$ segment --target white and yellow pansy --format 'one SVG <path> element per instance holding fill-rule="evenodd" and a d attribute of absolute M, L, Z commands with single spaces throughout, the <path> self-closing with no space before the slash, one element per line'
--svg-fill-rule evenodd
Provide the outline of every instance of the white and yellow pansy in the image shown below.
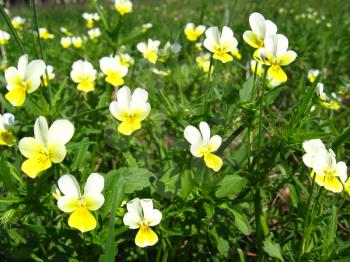
<path fill-rule="evenodd" d="M 250 69 L 253 75 L 254 73 L 255 75 L 255 69 L 256 71 L 256 75 L 260 77 L 263 75 L 264 70 L 262 64 L 259 63 L 255 60 L 251 60 L 250 63 Z"/>
<path fill-rule="evenodd" d="M 320 70 L 316 69 L 311 69 L 308 71 L 308 75 L 307 76 L 310 83 L 313 83 L 318 75 L 320 74 Z"/>
<path fill-rule="evenodd" d="M 10 38 L 10 36 L 7 32 L 0 30 L 0 45 L 3 45 L 7 44 Z"/>
<path fill-rule="evenodd" d="M 86 22 L 86 27 L 89 28 L 93 28 L 94 26 L 94 21 L 96 21 L 100 20 L 100 16 L 96 13 L 86 13 L 86 12 L 82 14 L 82 16 Z"/>
<path fill-rule="evenodd" d="M 162 218 L 162 213 L 158 210 L 153 208 L 153 203 L 152 199 L 143 199 L 135 198 L 127 203 L 127 208 L 128 212 L 124 215 L 123 220 L 124 224 L 131 229 L 139 229 L 136 235 L 135 240 L 135 244 L 140 247 L 144 247 L 151 246 L 155 245 L 158 241 L 158 237 L 156 233 L 150 228 L 159 224 Z"/>
<path fill-rule="evenodd" d="M 79 61 L 74 62 L 70 75 L 73 81 L 78 84 L 77 89 L 84 92 L 89 92 L 93 90 L 94 90 L 95 83 L 94 83 L 96 78 L 97 72 L 93 67 L 93 66 L 90 62 L 81 60 L 77 60 Z"/>
<path fill-rule="evenodd" d="M 43 84 L 44 86 L 48 86 L 48 82 L 56 77 L 55 76 L 55 75 L 53 67 L 51 65 L 47 65 L 46 68 L 46 69 L 43 75 Z"/>
<path fill-rule="evenodd" d="M 40 77 L 44 74 L 46 65 L 44 61 L 40 60 L 34 60 L 28 63 L 28 55 L 26 54 L 19 58 L 18 64 L 17 68 L 13 67 L 9 67 L 5 72 L 5 77 L 7 84 L 7 88 L 9 92 L 4 97 L 14 106 L 21 106 L 25 101 L 27 93 L 31 93 L 38 89 L 40 85 L 41 81 Z"/>
<path fill-rule="evenodd" d="M 205 54 L 200 54 L 200 55 L 196 57 L 196 62 L 199 68 L 203 70 L 203 72 L 208 73 L 209 71 L 210 65 L 210 61 L 211 55 L 208 53 L 203 53 Z M 214 68 L 214 67 L 212 64 L 210 71 L 211 69 L 211 73 L 213 72 Z"/>
<path fill-rule="evenodd" d="M 56 194 L 58 208 L 64 212 L 71 213 L 68 222 L 69 226 L 77 229 L 83 233 L 95 229 L 97 224 L 95 217 L 91 213 L 90 211 L 96 211 L 103 205 L 105 200 L 103 194 L 101 193 L 104 187 L 104 177 L 96 173 L 89 174 L 89 176 L 85 185 L 83 194 L 81 194 L 79 185 L 75 177 L 69 174 L 63 175 L 58 181 L 58 187 L 62 194 Z"/>
<path fill-rule="evenodd" d="M 16 30 L 22 30 L 26 21 L 27 20 L 19 16 L 17 16 L 15 17 L 11 20 L 11 22 L 13 26 Z"/>
<path fill-rule="evenodd" d="M 265 38 L 264 44 L 264 48 L 260 48 L 258 54 L 258 61 L 262 61 L 269 67 L 267 72 L 269 76 L 282 83 L 283 82 L 287 81 L 287 76 L 282 67 L 288 65 L 294 61 L 297 56 L 296 52 L 292 51 L 293 50 L 288 50 L 288 39 L 284 35 L 279 34 L 275 35 L 270 35 Z"/>
<path fill-rule="evenodd" d="M 121 65 L 129 67 L 133 65 L 134 65 L 135 61 L 133 57 L 132 57 L 127 53 L 119 52 L 121 53 L 118 53 L 115 57 L 119 62 Z"/>
<path fill-rule="evenodd" d="M 149 29 L 153 27 L 153 24 L 151 23 L 144 23 L 146 24 L 142 24 L 141 29 L 142 27 L 142 32 L 144 32 L 144 33 L 148 31 Z"/>
<path fill-rule="evenodd" d="M 53 39 L 54 37 L 54 35 L 50 33 L 49 32 L 47 28 L 39 28 L 39 37 L 44 40 Z"/>
<path fill-rule="evenodd" d="M 209 125 L 205 122 L 200 122 L 199 129 L 191 125 L 186 127 L 184 131 L 184 136 L 187 141 L 191 144 L 190 150 L 192 155 L 196 157 L 203 157 L 206 165 L 212 169 L 216 172 L 220 170 L 223 163 L 221 158 L 213 153 L 219 148 L 222 142 L 222 138 L 218 135 L 210 136 L 210 129 Z"/>
<path fill-rule="evenodd" d="M 0 113 L 0 145 L 12 146 L 15 144 L 16 140 L 16 139 L 13 133 L 13 129 L 15 124 L 15 118 L 13 114 L 9 113 L 6 113 L 2 115 Z"/>
<path fill-rule="evenodd" d="M 306 152 L 307 153 L 303 156 L 303 160 L 305 164 L 313 169 L 311 176 L 314 177 L 316 183 L 321 186 L 325 187 L 328 190 L 337 193 L 343 191 L 343 184 L 345 184 L 347 177 L 347 167 L 345 163 L 341 161 L 337 162 L 334 152 L 331 149 L 327 150 L 321 140 L 317 139 L 306 141 L 302 144 Z"/>
<path fill-rule="evenodd" d="M 118 12 L 122 16 L 128 13 L 132 12 L 133 3 L 129 0 L 115 0 L 115 5 L 114 3 L 115 8 Z"/>
<path fill-rule="evenodd" d="M 147 102 L 148 98 L 148 92 L 145 90 L 140 88 L 136 88 L 132 95 L 129 88 L 126 85 L 118 90 L 117 95 L 117 100 L 112 102 L 109 107 L 112 115 L 121 122 L 118 127 L 119 132 L 124 135 L 131 135 L 135 131 L 141 128 L 141 122 L 146 119 L 150 112 L 151 108 L 150 104 Z"/>
<path fill-rule="evenodd" d="M 264 16 L 259 13 L 255 12 L 249 16 L 249 23 L 252 30 L 245 31 L 243 35 L 243 37 L 244 41 L 252 47 L 258 49 L 264 47 L 264 41 L 267 36 L 271 35 L 275 35 L 277 32 L 277 27 L 273 22 L 269 20 L 265 20 Z"/>
<path fill-rule="evenodd" d="M 88 33 L 89 38 L 92 40 L 96 39 L 101 36 L 101 32 L 99 28 L 93 28 L 89 30 Z"/>
<path fill-rule="evenodd" d="M 194 23 L 187 23 L 184 30 L 184 34 L 185 34 L 187 39 L 192 42 L 197 41 L 197 40 L 204 32 L 206 28 L 204 25 L 201 25 L 195 26 Z"/>
<path fill-rule="evenodd" d="M 69 48 L 72 44 L 72 38 L 68 36 L 66 37 L 62 37 L 60 41 L 61 46 L 64 48 Z"/>
<path fill-rule="evenodd" d="M 112 84 L 114 86 L 119 86 L 125 83 L 123 78 L 127 75 L 128 71 L 128 67 L 121 64 L 119 60 L 119 59 L 112 57 L 104 57 L 99 61 L 101 70 L 106 77 L 105 76 L 105 81 L 108 83 Z"/>
<path fill-rule="evenodd" d="M 81 48 L 83 43 L 83 39 L 79 36 L 73 36 L 72 38 L 71 36 L 71 41 L 72 43 L 74 48 Z"/>
<path fill-rule="evenodd" d="M 238 42 L 234 35 L 233 31 L 228 27 L 224 26 L 221 35 L 217 27 L 211 27 L 207 29 L 205 33 L 206 37 L 203 44 L 206 49 L 213 53 L 213 58 L 219 60 L 223 63 L 225 63 L 233 60 L 232 56 L 228 53 L 234 52 L 237 48 Z"/>
<path fill-rule="evenodd" d="M 49 169 L 52 165 L 52 163 L 61 163 L 64 159 L 66 155 L 66 150 L 65 146 L 71 139 L 74 133 L 74 125 L 68 120 L 60 119 L 62 120 L 57 120 L 49 127 L 46 118 L 41 116 L 36 119 L 34 127 L 34 137 L 25 137 L 20 140 L 19 145 L 19 149 L 22 155 L 27 158 L 22 164 L 21 170 L 31 178 L 36 178 L 40 172 Z"/>
<path fill-rule="evenodd" d="M 142 42 L 138 44 L 137 43 L 137 47 L 138 51 L 142 53 L 145 59 L 154 64 L 157 62 L 160 42 L 161 41 L 149 39 L 147 43 Z"/>
<path fill-rule="evenodd" d="M 67 36 L 72 36 L 72 33 L 69 31 L 67 31 L 69 30 L 64 27 L 60 27 L 60 32 Z"/>
<path fill-rule="evenodd" d="M 321 106 L 328 109 L 334 110 L 336 111 L 340 109 L 340 103 L 333 98 L 331 101 L 324 91 L 324 84 L 319 82 L 316 86 L 316 90 L 315 91 L 318 98 L 318 100 Z"/>

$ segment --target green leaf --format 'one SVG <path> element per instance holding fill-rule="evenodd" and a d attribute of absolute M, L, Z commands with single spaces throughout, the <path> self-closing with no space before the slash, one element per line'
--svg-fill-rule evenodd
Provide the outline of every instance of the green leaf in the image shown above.
<path fill-rule="evenodd" d="M 187 198 L 185 197 L 192 191 L 193 187 L 193 179 L 191 170 L 186 170 L 180 175 L 181 183 L 181 194 L 183 198 Z"/>
<path fill-rule="evenodd" d="M 232 209 L 232 214 L 233 212 L 234 218 L 235 218 L 234 223 L 238 230 L 242 232 L 242 233 L 246 235 L 250 235 L 251 233 L 251 227 L 250 227 L 248 219 L 246 215 L 241 211 L 236 209 Z"/>
<path fill-rule="evenodd" d="M 234 197 L 245 187 L 247 183 L 246 179 L 234 174 L 235 175 L 227 175 L 218 183 L 217 184 L 217 188 L 215 194 L 216 196 L 220 198 L 227 197 Z"/>
<path fill-rule="evenodd" d="M 122 176 L 124 180 L 125 189 L 124 187 L 125 194 L 126 193 L 132 193 L 140 190 L 151 185 L 150 182 L 150 178 L 155 176 L 152 173 L 146 169 L 140 168 L 125 168 L 120 172 L 122 172 Z"/>
<path fill-rule="evenodd" d="M 256 97 L 256 93 L 254 89 L 254 77 L 250 77 L 243 85 L 243 86 L 239 91 L 240 103 L 243 103 L 241 104 L 252 102 Z"/>
<path fill-rule="evenodd" d="M 280 261 L 284 261 L 282 254 L 281 248 L 279 244 L 278 243 L 274 243 L 273 239 L 272 241 L 272 236 L 269 237 L 265 239 L 263 248 L 267 254 L 271 257 L 279 259 Z"/>

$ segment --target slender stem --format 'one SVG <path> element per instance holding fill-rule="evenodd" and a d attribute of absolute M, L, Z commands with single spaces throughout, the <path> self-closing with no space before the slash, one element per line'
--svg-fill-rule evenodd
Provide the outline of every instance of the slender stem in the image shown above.
<path fill-rule="evenodd" d="M 205 93 L 204 110 L 204 114 L 206 115 L 208 114 L 209 106 L 208 108 L 208 103 L 210 91 L 210 78 L 212 69 L 213 61 L 213 55 L 211 55 L 209 68 L 207 81 Z"/>
<path fill-rule="evenodd" d="M 255 218 L 256 236 L 256 246 L 258 251 L 258 255 L 259 259 L 261 259 L 263 254 L 262 243 L 262 231 L 260 219 L 261 213 L 261 201 L 260 188 L 258 187 L 254 195 L 254 214 Z"/>
<path fill-rule="evenodd" d="M 223 153 L 223 152 L 232 142 L 246 127 L 247 126 L 243 125 L 239 127 L 223 142 L 223 143 L 221 147 L 219 148 L 217 152 L 219 155 Z"/>
<path fill-rule="evenodd" d="M 16 43 L 22 54 L 24 54 L 26 53 L 22 42 L 17 32 L 13 26 L 9 17 L 5 11 L 4 7 L 1 4 L 0 7 L 0 13 L 8 27 L 11 33 L 11 34 L 14 38 Z"/>
<path fill-rule="evenodd" d="M 106 107 L 103 107 L 87 111 L 80 113 L 77 114 L 67 118 L 71 119 L 79 117 L 92 113 L 99 111 L 105 110 L 109 108 L 109 106 L 104 106 Z"/>

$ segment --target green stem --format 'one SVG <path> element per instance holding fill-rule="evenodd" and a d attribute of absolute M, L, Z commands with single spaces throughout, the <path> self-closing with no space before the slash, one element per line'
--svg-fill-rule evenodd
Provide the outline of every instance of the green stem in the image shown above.
<path fill-rule="evenodd" d="M 209 98 L 210 90 L 210 78 L 212 69 L 213 61 L 213 55 L 211 55 L 209 68 L 207 81 L 205 93 L 204 110 L 204 114 L 207 115 L 209 110 L 208 102 Z"/>
<path fill-rule="evenodd" d="M 74 115 L 70 117 L 68 117 L 68 119 L 72 119 L 86 115 L 92 113 L 104 110 L 109 108 L 109 106 L 104 106 L 106 107 L 103 107 L 87 111 Z"/>
<path fill-rule="evenodd" d="M 11 34 L 15 40 L 16 43 L 22 54 L 24 54 L 26 53 L 22 42 L 17 32 L 13 26 L 9 17 L 5 11 L 4 7 L 0 5 L 0 13 L 3 18 L 9 29 Z"/>
<path fill-rule="evenodd" d="M 242 125 L 236 129 L 222 144 L 222 146 L 218 149 L 217 154 L 221 155 L 224 151 L 232 142 L 246 127 L 245 125 Z"/>
<path fill-rule="evenodd" d="M 258 187 L 254 195 L 254 214 L 255 218 L 256 236 L 256 247 L 258 251 L 258 255 L 259 259 L 261 259 L 263 254 L 262 243 L 262 230 L 260 221 L 261 211 L 261 201 L 260 188 Z"/>

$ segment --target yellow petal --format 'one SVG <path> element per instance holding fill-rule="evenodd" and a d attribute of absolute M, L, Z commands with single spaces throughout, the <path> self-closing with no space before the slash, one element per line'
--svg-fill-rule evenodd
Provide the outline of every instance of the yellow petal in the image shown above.
<path fill-rule="evenodd" d="M 13 106 L 19 106 L 23 105 L 24 102 L 26 97 L 26 92 L 24 88 L 23 87 L 19 87 L 13 89 L 6 94 L 5 97 Z"/>
<path fill-rule="evenodd" d="M 283 70 L 279 65 L 273 65 L 269 67 L 268 71 L 268 75 L 279 82 L 283 82 L 287 81 L 287 76 Z"/>
<path fill-rule="evenodd" d="M 56 144 L 51 144 L 48 146 L 48 150 L 50 158 L 50 160 L 54 163 L 61 163 L 64 159 L 66 155 L 66 149 L 64 144 L 60 143 L 54 143 Z"/>
<path fill-rule="evenodd" d="M 149 226 L 142 224 L 137 234 L 136 233 L 135 243 L 137 246 L 142 247 L 152 246 L 158 242 L 158 237 L 157 235 Z"/>
<path fill-rule="evenodd" d="M 51 167 L 51 162 L 47 155 L 39 153 L 34 157 L 29 159 L 28 159 L 22 163 L 22 167 L 21 168 L 23 172 L 27 175 L 32 178 L 36 178 L 39 173 Z"/>
<path fill-rule="evenodd" d="M 219 60 L 223 63 L 225 63 L 233 60 L 232 56 L 225 52 L 216 52 L 215 54 L 214 52 L 213 58 Z"/>
<path fill-rule="evenodd" d="M 326 189 L 331 191 L 335 193 L 341 192 L 343 190 L 343 186 L 341 182 L 340 182 L 338 178 L 333 175 L 326 175 L 324 178 L 324 186 Z"/>
<path fill-rule="evenodd" d="M 123 84 L 124 84 L 124 80 L 118 75 L 120 74 L 110 74 L 105 78 L 106 82 L 107 82 L 113 85 L 114 86 L 119 86 Z"/>
<path fill-rule="evenodd" d="M 214 154 L 207 152 L 209 153 L 204 154 L 204 160 L 207 166 L 212 169 L 216 172 L 220 170 L 223 164 L 222 159 Z"/>
<path fill-rule="evenodd" d="M 0 129 L 0 145 L 4 145 L 11 146 L 15 144 L 16 143 L 16 139 L 12 132 L 8 131 L 1 131 Z"/>
<path fill-rule="evenodd" d="M 152 63 L 155 64 L 158 58 L 158 56 L 156 52 L 152 51 L 146 51 L 144 55 L 147 60 Z"/>
<path fill-rule="evenodd" d="M 123 134 L 126 135 L 130 135 L 135 131 L 141 128 L 141 122 L 136 120 L 131 121 L 129 120 L 127 121 L 123 121 L 118 127 L 118 131 Z"/>
<path fill-rule="evenodd" d="M 77 87 L 78 90 L 85 92 L 89 92 L 93 90 L 94 90 L 94 82 L 84 81 L 82 82 L 80 82 Z"/>
<path fill-rule="evenodd" d="M 249 45 L 254 48 L 258 48 L 262 47 L 263 43 L 255 33 L 251 31 L 247 31 L 243 34 L 243 38 L 245 42 Z"/>
<path fill-rule="evenodd" d="M 68 221 L 68 225 L 73 228 L 75 228 L 79 230 L 83 233 L 92 230 L 96 228 L 96 220 L 95 218 L 86 207 L 79 207 L 71 214 Z"/>

